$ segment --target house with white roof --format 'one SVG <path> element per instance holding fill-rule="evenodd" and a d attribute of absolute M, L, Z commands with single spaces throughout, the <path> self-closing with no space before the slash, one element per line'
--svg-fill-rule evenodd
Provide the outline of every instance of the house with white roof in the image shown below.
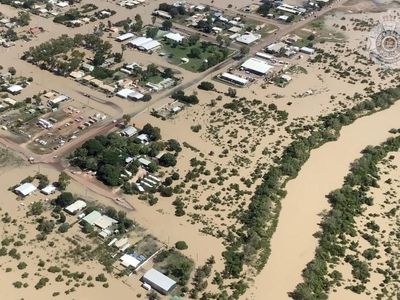
<path fill-rule="evenodd" d="M 14 95 L 16 95 L 20 93 L 23 89 L 23 87 L 19 85 L 11 85 L 11 86 L 7 88 L 7 91 Z"/>
<path fill-rule="evenodd" d="M 36 186 L 31 183 L 25 183 L 23 184 L 22 184 L 16 188 L 15 189 L 14 191 L 19 195 L 23 197 L 30 195 L 37 190 Z"/>
<path fill-rule="evenodd" d="M 66 207 L 65 206 L 65 211 L 66 211 L 70 214 L 75 214 L 80 211 L 84 209 L 87 205 L 85 201 L 79 199 L 70 205 Z"/>
<path fill-rule="evenodd" d="M 185 37 L 179 33 L 174 33 L 170 32 L 165 35 L 164 34 L 164 38 L 170 41 L 176 42 L 177 43 L 181 43 Z"/>
<path fill-rule="evenodd" d="M 238 36 L 236 39 L 237 42 L 247 45 L 249 45 L 255 42 L 261 38 L 261 35 L 259 34 L 249 33 L 245 33 L 245 34 Z"/>
<path fill-rule="evenodd" d="M 49 195 L 54 193 L 56 191 L 56 187 L 54 185 L 50 184 L 51 185 L 48 185 L 42 189 L 41 188 L 41 193 L 46 194 L 44 195 Z"/>
<path fill-rule="evenodd" d="M 124 254 L 120 259 L 121 263 L 121 265 L 127 268 L 130 267 L 132 267 L 136 269 L 141 263 L 142 262 L 133 256 L 128 254 Z"/>

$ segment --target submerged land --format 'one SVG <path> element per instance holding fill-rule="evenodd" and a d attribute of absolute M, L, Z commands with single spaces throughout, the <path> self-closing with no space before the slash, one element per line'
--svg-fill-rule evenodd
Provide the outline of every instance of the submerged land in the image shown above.
<path fill-rule="evenodd" d="M 300 1 L 285 1 L 285 7 L 273 2 L 241 1 L 116 1 L 0 1 L 0 66 L 0 172 L 1 208 L 0 283 L 3 299 L 108 299 L 113 296 L 140 299 L 390 299 L 398 298 L 398 167 L 400 76 L 398 69 L 385 68 L 371 60 L 367 44 L 369 33 L 390 8 L 398 17 L 397 3 L 379 4 L 369 1 L 320 1 L 316 6 Z M 150 278 L 155 269 L 164 279 Z"/>

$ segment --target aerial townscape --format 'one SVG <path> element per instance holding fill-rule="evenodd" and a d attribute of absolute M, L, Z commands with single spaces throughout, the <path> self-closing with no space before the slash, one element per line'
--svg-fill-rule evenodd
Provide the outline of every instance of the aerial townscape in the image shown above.
<path fill-rule="evenodd" d="M 400 299 L 400 100 L 400 23 L 400 2 L 387 0 L 0 0 L 0 300 L 73 299 L 77 300 L 142 299 L 182 300 L 186 299 L 245 300 L 369 300 Z"/>

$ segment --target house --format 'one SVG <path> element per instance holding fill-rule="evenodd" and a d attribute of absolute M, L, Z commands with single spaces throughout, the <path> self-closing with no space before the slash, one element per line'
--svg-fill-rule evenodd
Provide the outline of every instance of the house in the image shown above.
<path fill-rule="evenodd" d="M 124 136 L 131 137 L 137 134 L 138 132 L 138 131 L 135 127 L 131 126 L 129 126 L 125 128 L 121 131 L 121 135 Z"/>
<path fill-rule="evenodd" d="M 128 33 L 130 32 L 123 34 L 117 37 L 116 36 L 116 41 L 121 42 L 125 41 L 134 37 L 136 36 L 132 33 Z"/>
<path fill-rule="evenodd" d="M 286 44 L 282 42 L 277 42 L 279 43 L 273 43 L 266 47 L 266 52 L 273 54 L 279 54 L 282 50 L 286 48 Z"/>
<path fill-rule="evenodd" d="M 61 8 L 64 8 L 70 5 L 69 4 L 67 1 L 59 1 L 61 2 L 57 2 L 55 5 Z"/>
<path fill-rule="evenodd" d="M 11 86 L 7 88 L 7 91 L 14 95 L 16 95 L 20 93 L 23 89 L 23 87 L 19 85 L 11 85 Z"/>
<path fill-rule="evenodd" d="M 93 71 L 95 67 L 92 65 L 85 63 L 83 63 L 81 67 L 84 71 L 88 72 L 92 72 Z"/>
<path fill-rule="evenodd" d="M 137 140 L 138 138 L 142 144 L 144 144 L 148 143 L 150 139 L 148 135 L 146 134 L 141 134 L 137 136 Z"/>
<path fill-rule="evenodd" d="M 17 101 L 11 98 L 6 98 L 2 101 L 11 106 L 14 106 L 17 102 Z"/>
<path fill-rule="evenodd" d="M 182 35 L 178 33 L 173 33 L 171 32 L 164 35 L 164 38 L 170 41 L 176 42 L 177 43 L 181 43 L 185 37 Z"/>
<path fill-rule="evenodd" d="M 232 33 L 239 33 L 242 29 L 242 28 L 235 26 L 233 26 L 229 28 L 228 31 Z"/>
<path fill-rule="evenodd" d="M 75 214 L 83 209 L 87 206 L 86 202 L 82 200 L 78 200 L 73 203 L 65 208 L 65 212 L 66 211 L 70 214 Z"/>
<path fill-rule="evenodd" d="M 41 189 L 41 192 L 46 195 L 48 195 L 52 194 L 56 191 L 56 187 L 51 184 L 49 186 L 48 184 L 45 188 Z"/>
<path fill-rule="evenodd" d="M 30 195 L 37 190 L 36 186 L 35 186 L 31 183 L 24 183 L 17 187 L 14 191 L 19 195 L 23 197 Z"/>
<path fill-rule="evenodd" d="M 242 35 L 241 35 L 238 37 L 236 39 L 237 42 L 247 45 L 249 45 L 255 42 L 261 38 L 261 36 L 260 34 L 246 33 Z"/>
<path fill-rule="evenodd" d="M 161 43 L 155 40 L 152 40 L 139 46 L 138 49 L 145 52 L 153 51 L 161 47 Z"/>
<path fill-rule="evenodd" d="M 123 248 L 127 245 L 131 245 L 128 242 L 128 238 L 122 238 L 116 241 L 115 242 L 114 246 L 121 250 Z"/>
<path fill-rule="evenodd" d="M 140 46 L 153 40 L 153 39 L 145 37 L 139 37 L 137 38 L 136 38 L 132 40 L 128 43 L 129 45 L 135 48 L 139 48 Z"/>
<path fill-rule="evenodd" d="M 292 77 L 286 74 L 284 74 L 280 76 L 281 79 L 287 82 L 290 82 L 292 79 Z"/>
<path fill-rule="evenodd" d="M 241 65 L 241 69 L 242 68 L 249 72 L 253 73 L 257 75 L 264 75 L 268 73 L 273 67 L 263 60 L 262 60 L 255 58 L 251 58 L 247 60 Z"/>
<path fill-rule="evenodd" d="M 51 100 L 49 100 L 48 105 L 50 106 L 54 106 L 58 105 L 62 102 L 66 101 L 70 98 L 68 96 L 64 95 L 60 95 L 55 98 Z"/>
<path fill-rule="evenodd" d="M 221 80 L 229 82 L 240 86 L 244 86 L 248 84 L 249 82 L 248 80 L 235 75 L 230 73 L 225 73 L 227 72 L 223 73 L 218 77 L 221 79 Z"/>
<path fill-rule="evenodd" d="M 141 261 L 140 261 L 133 256 L 128 254 L 124 254 L 120 259 L 121 263 L 121 265 L 127 268 L 130 267 L 132 267 L 136 269 L 141 263 Z"/>
<path fill-rule="evenodd" d="M 146 159 L 141 157 L 141 158 L 138 159 L 138 161 L 141 165 L 145 167 L 149 167 L 151 163 L 152 162 Z"/>
<path fill-rule="evenodd" d="M 118 223 L 118 221 L 105 215 L 101 215 L 101 217 L 96 219 L 93 223 L 94 225 L 103 230 L 107 229 L 113 225 Z"/>
<path fill-rule="evenodd" d="M 176 282 L 172 279 L 165 275 L 155 269 L 150 269 L 143 275 L 142 280 L 143 282 L 148 284 L 154 289 L 163 294 L 167 294 L 175 288 L 176 284 Z"/>
<path fill-rule="evenodd" d="M 123 89 L 117 92 L 117 96 L 118 96 L 122 98 L 126 99 L 130 96 L 128 95 L 134 92 L 134 90 L 128 89 Z"/>
<path fill-rule="evenodd" d="M 164 11 L 160 10 L 155 10 L 153 13 L 153 15 L 166 19 L 172 19 L 172 16 L 168 13 Z"/>
<path fill-rule="evenodd" d="M 214 32 L 212 33 L 219 34 L 224 30 L 222 28 L 215 26 L 210 29 Z"/>
<path fill-rule="evenodd" d="M 82 219 L 84 222 L 90 225 L 94 225 L 95 221 L 96 221 L 102 217 L 101 213 L 95 210 L 89 214 L 87 215 L 83 218 Z"/>
<path fill-rule="evenodd" d="M 85 73 L 81 71 L 74 71 L 70 73 L 69 76 L 74 79 L 76 80 L 80 80 L 81 79 L 84 77 Z"/>

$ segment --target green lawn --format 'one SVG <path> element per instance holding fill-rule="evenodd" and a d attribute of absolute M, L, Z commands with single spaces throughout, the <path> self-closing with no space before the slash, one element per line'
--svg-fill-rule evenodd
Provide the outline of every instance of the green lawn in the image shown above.
<path fill-rule="evenodd" d="M 201 48 L 201 41 L 194 45 L 190 46 L 184 47 L 180 45 L 174 46 L 167 42 L 161 41 L 163 45 L 163 52 L 165 52 L 168 58 L 169 63 L 180 66 L 185 69 L 192 72 L 199 72 L 204 71 L 203 64 L 204 60 L 208 58 L 212 55 L 216 53 L 221 53 L 222 54 L 223 48 L 213 45 L 208 45 L 205 49 Z M 201 50 L 201 54 L 199 58 L 190 57 L 190 53 L 192 48 L 200 48 Z M 186 63 L 182 63 L 182 58 L 188 58 L 190 62 Z M 228 49 L 228 55 L 232 53 L 232 50 Z M 222 61 L 226 59 L 222 59 Z"/>

